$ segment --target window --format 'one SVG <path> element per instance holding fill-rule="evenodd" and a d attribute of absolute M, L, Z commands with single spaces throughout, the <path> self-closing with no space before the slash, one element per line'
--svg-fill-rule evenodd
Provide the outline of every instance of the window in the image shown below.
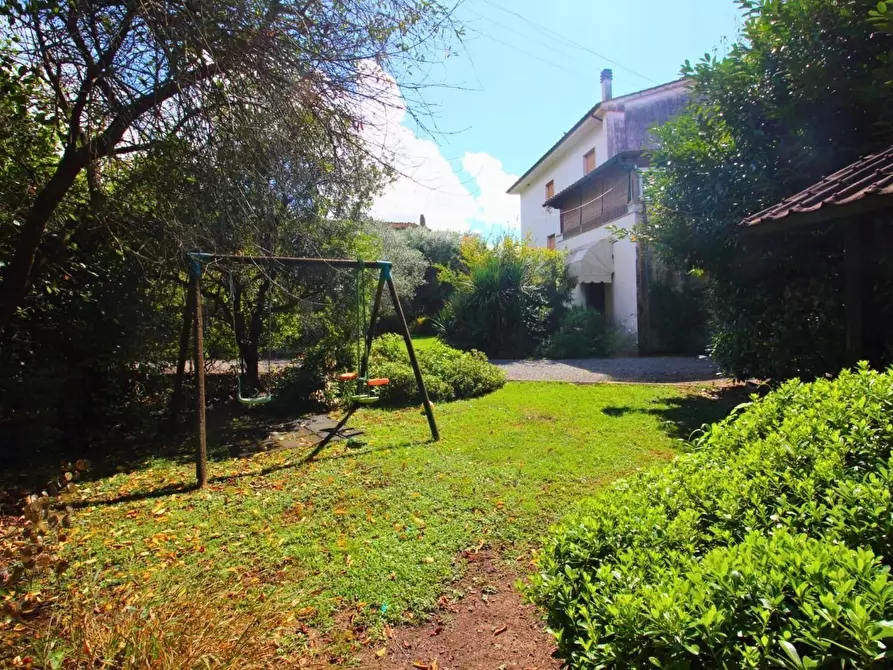
<path fill-rule="evenodd" d="M 545 195 L 547 200 L 554 196 L 555 192 L 554 185 L 554 180 L 550 180 L 545 187 Z"/>
<path fill-rule="evenodd" d="M 554 234 L 550 234 L 547 238 L 547 248 L 551 250 L 557 249 L 556 248 L 556 235 Z"/>
<path fill-rule="evenodd" d="M 588 174 L 590 172 L 595 169 L 596 165 L 595 158 L 595 149 L 593 148 L 584 155 L 584 174 Z"/>

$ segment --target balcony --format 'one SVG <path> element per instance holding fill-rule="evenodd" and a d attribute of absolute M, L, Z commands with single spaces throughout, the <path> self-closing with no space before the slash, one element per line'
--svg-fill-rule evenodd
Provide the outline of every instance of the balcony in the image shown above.
<path fill-rule="evenodd" d="M 603 164 L 563 191 L 546 201 L 545 206 L 560 209 L 560 231 L 565 240 L 597 228 L 626 215 L 629 211 L 629 204 L 638 200 L 641 196 L 639 178 L 636 168 L 641 156 L 631 156 L 618 155 Z"/>

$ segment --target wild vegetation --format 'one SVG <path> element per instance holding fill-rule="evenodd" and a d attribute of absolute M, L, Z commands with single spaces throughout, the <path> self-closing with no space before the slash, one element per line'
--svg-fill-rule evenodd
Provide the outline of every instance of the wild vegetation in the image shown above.
<path fill-rule="evenodd" d="M 889 578 L 893 509 L 891 485 L 893 434 L 889 411 L 893 395 L 893 372 L 879 373 L 864 368 L 807 384 L 791 381 L 708 430 L 694 442 L 693 451 L 677 458 L 672 465 L 617 482 L 563 521 L 544 550 L 531 593 L 546 608 L 562 654 L 571 667 L 767 667 L 872 666 L 889 662 L 888 640 L 893 636 L 893 585 Z"/>
<path fill-rule="evenodd" d="M 744 378 L 808 377 L 837 371 L 846 364 L 843 300 L 843 238 L 839 227 L 759 237 L 742 233 L 737 226 L 744 218 L 812 184 L 862 156 L 889 147 L 893 140 L 893 58 L 893 35 L 880 30 L 889 3 L 861 0 L 842 2 L 834 0 L 738 0 L 746 18 L 741 35 L 722 59 L 707 54 L 700 62 L 684 65 L 683 74 L 691 80 L 694 102 L 688 112 L 654 131 L 659 145 L 648 174 L 649 219 L 639 236 L 655 246 L 671 266 L 701 275 L 707 282 L 713 356 L 728 373 Z M 879 334 L 890 333 L 889 268 L 884 249 L 878 249 L 875 282 L 878 297 L 870 306 Z M 876 365 L 889 363 L 887 342 L 879 342 L 870 353 Z"/>

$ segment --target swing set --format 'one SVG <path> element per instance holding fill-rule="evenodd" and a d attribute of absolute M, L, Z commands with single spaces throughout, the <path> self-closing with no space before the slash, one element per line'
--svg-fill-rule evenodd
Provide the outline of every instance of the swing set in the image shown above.
<path fill-rule="evenodd" d="M 361 407 L 379 401 L 379 390 L 390 382 L 385 378 L 369 378 L 369 359 L 384 288 L 387 287 L 403 336 L 433 440 L 439 440 L 439 433 L 402 307 L 391 275 L 392 263 L 388 261 L 369 261 L 346 259 L 302 258 L 267 256 L 248 256 L 192 252 L 187 254 L 189 262 L 189 282 L 185 324 L 192 312 L 195 341 L 194 369 L 197 386 L 197 413 L 196 478 L 200 487 L 207 483 L 207 442 L 206 405 L 201 282 L 204 265 L 212 263 L 224 265 L 248 264 L 263 267 L 320 267 L 335 270 L 354 269 L 357 273 L 357 352 L 358 370 L 337 375 L 338 382 L 355 383 L 355 391 L 348 396 L 349 403 L 347 410 L 336 426 L 315 445 L 307 458 L 312 459 L 324 449 L 335 436 L 339 434 L 356 411 Z M 250 407 L 268 404 L 273 398 L 269 392 L 251 396 L 243 393 L 242 380 L 245 368 L 240 354 L 240 369 L 237 378 L 237 401 Z M 367 324 L 365 304 L 366 287 L 364 269 L 378 269 L 379 274 L 371 311 Z M 272 366 L 271 345 L 268 349 L 268 367 Z M 234 294 L 231 275 L 230 290 Z M 181 353 L 181 367 L 185 360 Z"/>

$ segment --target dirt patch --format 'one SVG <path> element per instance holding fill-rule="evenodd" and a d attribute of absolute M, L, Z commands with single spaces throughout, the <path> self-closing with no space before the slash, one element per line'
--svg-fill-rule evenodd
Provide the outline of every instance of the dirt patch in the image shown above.
<path fill-rule="evenodd" d="M 552 657 L 555 647 L 552 637 L 545 631 L 543 622 L 533 606 L 525 604 L 514 586 L 520 571 L 506 565 L 489 552 L 473 553 L 467 552 L 463 555 L 468 562 L 467 574 L 452 588 L 452 595 L 441 596 L 439 609 L 426 624 L 419 626 L 404 626 L 386 629 L 387 645 L 379 644 L 363 650 L 360 655 L 360 667 L 385 669 L 469 670 L 498 669 L 543 670 L 561 667 L 561 663 Z"/>

